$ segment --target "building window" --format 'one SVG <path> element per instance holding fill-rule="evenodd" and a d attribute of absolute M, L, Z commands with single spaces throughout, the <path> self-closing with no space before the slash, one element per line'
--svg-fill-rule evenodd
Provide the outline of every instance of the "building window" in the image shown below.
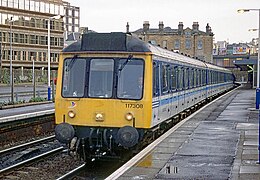
<path fill-rule="evenodd" d="M 35 11 L 35 1 L 33 1 L 31 0 L 30 3 L 30 9 L 31 11 Z"/>
<path fill-rule="evenodd" d="M 179 50 L 180 48 L 180 40 L 178 39 L 174 41 L 174 49 Z"/>
<path fill-rule="evenodd" d="M 191 40 L 190 39 L 186 39 L 185 42 L 185 48 L 187 49 L 191 49 Z"/>
<path fill-rule="evenodd" d="M 198 45 L 197 43 L 198 47 L 197 47 L 200 51 L 203 47 L 203 45 L 202 40 L 198 40 Z"/>
<path fill-rule="evenodd" d="M 166 48 L 167 50 L 167 40 L 163 40 L 163 48 Z"/>
<path fill-rule="evenodd" d="M 19 44 L 20 43 L 24 43 L 25 42 L 24 37 L 25 39 L 24 34 L 20 34 Z"/>
<path fill-rule="evenodd" d="M 18 7 L 19 0 L 14 0 L 14 8 L 17 8 L 18 10 L 19 5 Z"/>
<path fill-rule="evenodd" d="M 185 31 L 185 37 L 191 37 L 191 32 L 189 31 Z"/>
<path fill-rule="evenodd" d="M 25 10 L 30 10 L 30 1 L 29 0 L 25 0 Z"/>
<path fill-rule="evenodd" d="M 14 36 L 14 41 L 15 43 L 19 43 L 19 34 L 15 33 Z"/>

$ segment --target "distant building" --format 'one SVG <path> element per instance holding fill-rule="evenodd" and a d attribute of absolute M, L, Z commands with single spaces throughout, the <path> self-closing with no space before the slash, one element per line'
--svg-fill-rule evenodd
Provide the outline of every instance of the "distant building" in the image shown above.
<path fill-rule="evenodd" d="M 70 3 L 66 2 L 65 2 L 63 3 L 64 7 L 64 17 L 65 35 L 65 39 L 67 39 L 67 36 L 72 33 L 75 32 L 80 32 L 80 8 L 75 6 L 72 6 Z"/>
<path fill-rule="evenodd" d="M 55 73 L 58 67 L 59 53 L 64 47 L 64 25 L 67 30 L 75 31 L 79 31 L 79 8 L 72 6 L 68 3 L 64 2 L 61 0 L 0 0 L 0 37 L 1 41 L 0 44 L 1 49 L 0 68 L 0 80 L 5 83 L 9 82 L 10 59 L 11 55 L 10 51 L 12 50 L 12 66 L 14 69 L 15 82 L 30 81 L 32 77 L 32 72 L 33 60 L 36 71 L 37 81 L 45 81 L 47 76 L 48 56 L 47 52 L 48 50 L 48 19 L 54 16 L 59 15 L 64 16 L 64 18 L 50 20 L 50 43 L 51 51 L 50 55 L 51 65 L 51 70 Z M 12 31 L 12 41 L 10 41 L 10 34 Z"/>
<path fill-rule="evenodd" d="M 236 76 L 236 80 L 240 82 L 248 82 L 252 83 L 252 86 L 255 87 L 256 85 L 256 75 L 257 53 L 257 42 L 253 40 L 251 41 L 253 42 L 245 43 L 236 43 L 230 44 L 224 41 L 219 41 L 216 43 L 214 43 L 213 56 L 214 62 L 219 66 L 230 69 L 235 75 Z"/>
<path fill-rule="evenodd" d="M 173 51 L 189 55 L 192 57 L 196 57 L 201 60 L 209 62 L 213 62 L 212 50 L 213 48 L 213 37 L 214 35 L 209 24 L 206 25 L 205 32 L 200 30 L 199 29 L 199 22 L 194 22 L 191 29 L 190 27 L 184 28 L 183 22 L 179 22 L 178 29 L 173 29 L 170 27 L 165 27 L 162 21 L 159 22 L 159 28 L 150 28 L 149 21 L 144 21 L 143 26 L 144 27 L 132 32 L 140 37 L 139 38 L 145 41 Z M 129 24 L 126 25 L 127 31 L 129 31 Z"/>

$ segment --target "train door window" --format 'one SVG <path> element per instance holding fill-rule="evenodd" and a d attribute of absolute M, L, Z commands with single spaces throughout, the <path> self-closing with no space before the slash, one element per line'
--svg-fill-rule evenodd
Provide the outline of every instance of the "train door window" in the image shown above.
<path fill-rule="evenodd" d="M 206 85 L 207 79 L 207 73 L 205 69 L 204 71 L 204 85 Z"/>
<path fill-rule="evenodd" d="M 112 59 L 91 59 L 90 63 L 89 78 L 88 95 L 89 97 L 108 98 L 112 97 L 113 81 L 114 60 Z"/>
<path fill-rule="evenodd" d="M 191 78 L 192 84 L 191 88 L 195 87 L 194 82 L 194 75 L 195 69 L 192 69 L 191 74 L 192 74 Z"/>
<path fill-rule="evenodd" d="M 117 97 L 121 99 L 137 99 L 135 100 L 141 99 L 143 95 L 144 69 L 144 60 L 142 59 L 121 59 L 119 60 L 118 73 L 117 92 Z"/>
<path fill-rule="evenodd" d="M 172 91 L 176 91 L 176 79 L 177 81 L 176 77 L 176 73 L 177 67 L 171 67 L 171 68 L 170 72 L 171 70 L 170 75 L 171 76 L 170 80 L 171 78 L 170 83 L 171 81 L 170 85 L 171 83 L 171 89 Z"/>
<path fill-rule="evenodd" d="M 211 84 L 211 70 L 208 70 L 208 84 Z"/>
<path fill-rule="evenodd" d="M 193 87 L 196 87 L 197 85 L 197 69 L 194 69 L 193 82 L 194 83 Z"/>
<path fill-rule="evenodd" d="M 183 68 L 179 67 L 178 70 L 178 82 L 177 86 L 178 90 L 182 90 L 183 86 Z"/>
<path fill-rule="evenodd" d="M 189 79 L 188 69 L 189 70 L 188 68 L 184 68 L 184 79 L 183 77 L 184 84 L 184 88 L 187 89 L 188 89 Z"/>
<path fill-rule="evenodd" d="M 164 64 L 163 66 L 162 64 L 162 93 L 164 94 L 169 92 L 169 75 L 168 77 L 169 73 L 169 68 L 168 68 L 169 66 Z"/>
<path fill-rule="evenodd" d="M 198 79 L 198 86 L 201 86 L 201 70 L 198 70 L 198 77 L 197 75 Z"/>
<path fill-rule="evenodd" d="M 205 79 L 206 75 L 205 74 L 205 70 L 202 70 L 202 85 L 205 85 Z"/>
<path fill-rule="evenodd" d="M 62 96 L 65 97 L 83 97 L 84 95 L 85 80 L 86 64 L 86 59 L 78 58 L 76 57 L 72 57 L 74 58 L 68 58 L 64 60 L 63 74 L 62 85 Z"/>
<path fill-rule="evenodd" d="M 159 95 L 159 67 L 157 63 L 155 61 L 153 64 L 153 97 L 155 97 Z"/>

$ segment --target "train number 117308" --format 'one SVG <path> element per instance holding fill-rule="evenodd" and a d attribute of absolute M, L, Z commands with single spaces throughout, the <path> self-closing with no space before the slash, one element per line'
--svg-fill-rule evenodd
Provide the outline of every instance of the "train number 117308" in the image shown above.
<path fill-rule="evenodd" d="M 143 108 L 143 104 L 134 104 L 126 103 L 125 106 L 127 108 L 133 108 L 142 109 Z"/>

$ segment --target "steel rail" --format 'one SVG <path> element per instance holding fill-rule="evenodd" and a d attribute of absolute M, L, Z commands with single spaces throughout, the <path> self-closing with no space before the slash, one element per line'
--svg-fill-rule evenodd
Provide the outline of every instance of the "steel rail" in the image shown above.
<path fill-rule="evenodd" d="M 69 172 L 62 176 L 55 180 L 64 180 L 70 178 L 79 171 L 80 171 L 85 167 L 86 163 L 83 164 Z"/>
<path fill-rule="evenodd" d="M 51 155 L 59 152 L 63 150 L 64 148 L 65 147 L 60 147 L 58 148 L 57 148 L 47 152 L 34 157 L 21 162 L 16 164 L 0 170 L 0 174 L 6 173 L 10 171 L 18 168 L 26 164 L 31 163 L 35 161 Z"/>
<path fill-rule="evenodd" d="M 11 151 L 17 150 L 17 149 L 26 147 L 34 144 L 48 141 L 55 138 L 55 135 L 54 135 L 44 138 L 33 141 L 26 143 L 22 144 L 9 148 L 5 149 L 0 151 L 0 156 L 5 153 L 7 153 Z"/>

